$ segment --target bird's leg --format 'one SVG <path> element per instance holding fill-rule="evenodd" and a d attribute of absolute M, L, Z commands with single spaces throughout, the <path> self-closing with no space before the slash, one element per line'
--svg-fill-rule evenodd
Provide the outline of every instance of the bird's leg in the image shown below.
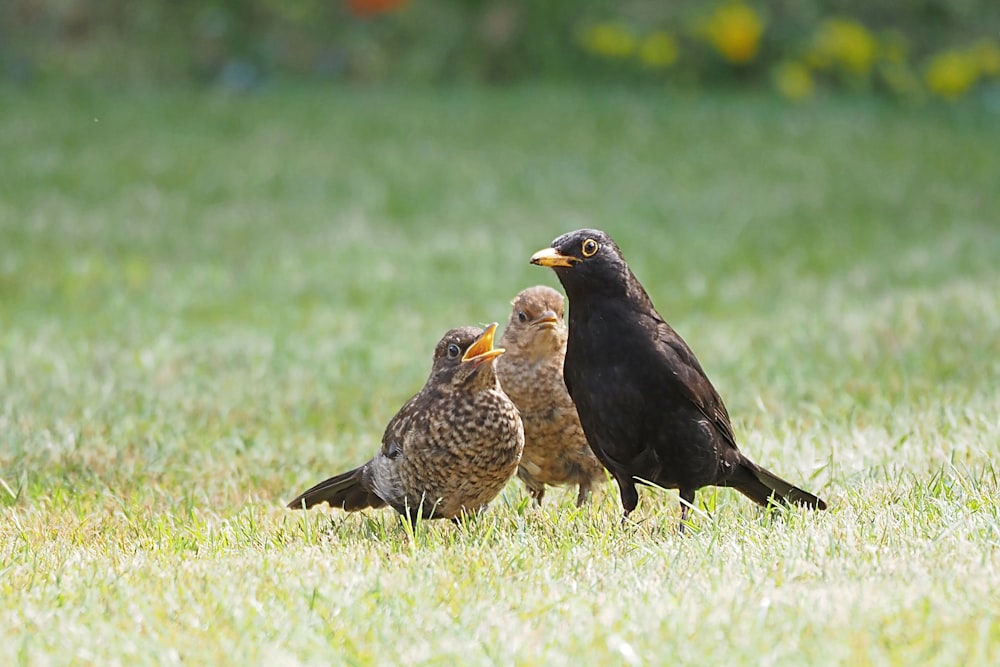
<path fill-rule="evenodd" d="M 695 491 L 690 489 L 682 489 L 678 491 L 681 501 L 681 516 L 679 529 L 680 533 L 684 533 L 689 510 L 693 505 L 695 497 Z"/>
<path fill-rule="evenodd" d="M 582 482 L 579 486 L 579 490 L 576 503 L 576 507 L 582 507 L 587 501 L 591 491 L 589 482 Z"/>
<path fill-rule="evenodd" d="M 637 507 L 638 501 L 638 493 L 634 483 L 630 478 L 626 481 L 617 478 L 619 485 L 623 509 L 623 513 L 622 524 L 625 524 L 631 512 Z"/>

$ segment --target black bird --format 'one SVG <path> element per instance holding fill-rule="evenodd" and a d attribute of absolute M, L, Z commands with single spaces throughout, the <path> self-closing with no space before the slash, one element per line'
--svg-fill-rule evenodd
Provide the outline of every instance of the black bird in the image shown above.
<path fill-rule="evenodd" d="M 505 350 L 493 347 L 496 322 L 485 329 L 467 327 L 449 330 L 436 346 L 431 373 L 424 387 L 399 410 L 385 430 L 380 451 L 366 464 L 317 484 L 288 503 L 288 508 L 301 509 L 325 502 L 348 511 L 389 506 L 411 518 L 459 518 L 464 514 L 478 512 L 496 496 L 517 471 L 524 443 L 523 427 L 516 406 L 502 390 L 497 374 L 495 361 Z"/>
<path fill-rule="evenodd" d="M 656 310 L 642 285 L 631 271 L 614 241 L 603 231 L 584 229 L 564 234 L 531 257 L 531 263 L 553 268 L 569 299 L 569 334 L 564 366 L 564 381 L 576 406 L 586 437 L 596 456 L 614 476 L 620 488 L 625 517 L 638 505 L 637 483 L 650 483 L 666 488 L 677 488 L 682 501 L 681 528 L 698 489 L 708 485 L 732 487 L 763 506 L 772 501 L 801 505 L 813 509 L 825 509 L 827 503 L 754 463 L 738 449 L 727 409 L 690 348 Z"/>

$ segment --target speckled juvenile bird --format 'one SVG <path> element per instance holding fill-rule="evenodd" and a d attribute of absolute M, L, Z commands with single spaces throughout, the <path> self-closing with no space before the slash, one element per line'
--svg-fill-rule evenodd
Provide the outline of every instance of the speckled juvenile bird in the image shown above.
<path fill-rule="evenodd" d="M 506 352 L 497 362 L 501 385 L 520 410 L 525 435 L 524 452 L 516 474 L 526 485 L 532 497 L 540 504 L 545 493 L 546 485 L 578 484 L 577 506 L 585 502 L 594 483 L 607 479 L 604 469 L 589 447 L 574 405 L 562 379 L 567 334 L 564 318 L 563 296 L 548 286 L 535 286 L 523 290 L 512 302 L 513 308 L 501 341 Z"/>
<path fill-rule="evenodd" d="M 385 430 L 380 451 L 364 465 L 319 483 L 290 502 L 288 508 L 307 508 L 322 502 L 351 511 L 388 505 L 411 518 L 456 518 L 479 511 L 494 499 L 516 472 L 524 444 L 523 427 L 516 407 L 502 389 L 496 371 L 496 360 L 505 350 L 493 347 L 496 322 L 484 330 L 472 327 L 456 328 L 447 332 L 436 346 L 431 373 L 424 387 L 399 410 Z"/>

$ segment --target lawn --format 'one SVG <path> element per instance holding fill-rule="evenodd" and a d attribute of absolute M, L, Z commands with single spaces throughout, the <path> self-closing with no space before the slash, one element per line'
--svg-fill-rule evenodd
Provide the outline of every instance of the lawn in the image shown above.
<path fill-rule="evenodd" d="M 979 107 L 904 108 L 867 99 L 833 99 L 798 107 L 751 95 L 527 87 L 503 90 L 276 89 L 241 97 L 203 92 L 0 90 L 0 642 L 0 665 L 277 664 L 810 664 L 943 665 L 1000 663 L 1000 465 L 1000 115 Z M 375 451 L 387 420 L 426 379 L 434 343 L 451 326 L 506 320 L 510 298 L 528 284 L 558 284 L 551 271 L 528 265 L 528 257 L 563 232 L 588 225 L 611 232 L 660 310 L 688 341 L 729 406 L 739 441 L 752 458 L 827 499 L 829 511 L 764 513 L 733 491 L 704 489 L 694 531 L 677 534 L 677 493 L 643 488 L 635 525 L 619 526 L 620 501 L 610 484 L 578 511 L 572 490 L 552 490 L 538 509 L 517 480 L 474 522 L 403 524 L 392 512 L 286 511 L 284 502 L 311 484 L 362 462 Z"/>

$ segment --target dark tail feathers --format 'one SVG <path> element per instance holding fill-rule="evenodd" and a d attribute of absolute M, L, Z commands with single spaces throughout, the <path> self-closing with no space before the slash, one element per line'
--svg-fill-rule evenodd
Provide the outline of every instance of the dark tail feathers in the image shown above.
<path fill-rule="evenodd" d="M 368 507 L 377 508 L 385 506 L 385 501 L 375 494 L 366 478 L 367 464 L 323 481 L 299 495 L 286 506 L 292 509 L 309 508 L 319 503 L 326 502 L 332 507 L 338 507 L 348 511 L 357 511 Z"/>
<path fill-rule="evenodd" d="M 743 457 L 737 473 L 726 483 L 760 505 L 767 506 L 771 497 L 778 502 L 797 505 L 816 510 L 825 510 L 828 506 L 822 499 L 791 484 L 751 461 Z"/>

